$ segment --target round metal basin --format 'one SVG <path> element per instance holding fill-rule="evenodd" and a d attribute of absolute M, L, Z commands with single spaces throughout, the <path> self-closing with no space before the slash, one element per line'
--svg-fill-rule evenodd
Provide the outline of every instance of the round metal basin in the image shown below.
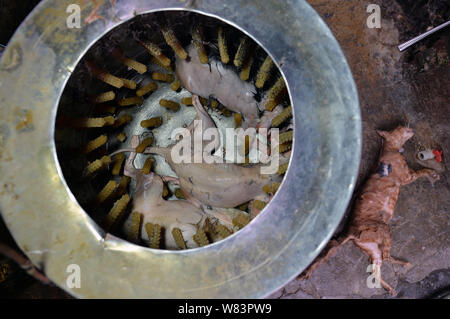
<path fill-rule="evenodd" d="M 22 24 L 9 43 L 0 63 L 0 211 L 11 233 L 25 254 L 56 284 L 76 297 L 117 298 L 135 297 L 144 298 L 247 298 L 264 297 L 292 279 L 310 264 L 332 235 L 345 211 L 354 187 L 360 159 L 361 137 L 361 124 L 357 93 L 348 65 L 335 38 L 316 12 L 304 1 L 224 1 L 134 0 L 100 1 L 96 12 L 101 18 L 86 25 L 85 20 L 95 9 L 94 2 L 81 1 L 81 28 L 68 28 L 66 10 L 73 0 L 47 0 L 39 4 Z M 106 234 L 86 213 L 77 202 L 64 180 L 56 154 L 54 138 L 55 119 L 60 97 L 73 70 L 86 51 L 107 32 L 137 15 L 162 10 L 188 10 L 220 19 L 240 29 L 267 50 L 286 79 L 294 113 L 294 142 L 291 160 L 285 179 L 276 195 L 262 213 L 246 227 L 229 238 L 205 247 L 183 251 L 154 250 L 138 246 Z M 80 288 L 69 286 L 72 264 L 79 265 L 81 272 Z"/>

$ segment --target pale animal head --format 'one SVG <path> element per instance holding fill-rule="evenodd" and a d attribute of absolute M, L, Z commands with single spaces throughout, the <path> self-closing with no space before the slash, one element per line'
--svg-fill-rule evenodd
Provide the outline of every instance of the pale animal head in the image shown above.
<path fill-rule="evenodd" d="M 407 127 L 401 126 L 397 127 L 397 128 L 390 132 L 377 130 L 377 133 L 384 138 L 385 142 L 385 147 L 396 150 L 398 150 L 403 146 L 405 142 L 411 138 L 414 134 L 414 133 L 413 129 Z"/>

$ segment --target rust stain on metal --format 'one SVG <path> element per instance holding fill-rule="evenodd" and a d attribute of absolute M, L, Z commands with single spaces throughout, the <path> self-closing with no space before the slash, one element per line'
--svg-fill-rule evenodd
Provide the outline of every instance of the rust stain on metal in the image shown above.
<path fill-rule="evenodd" d="M 105 21 L 106 24 L 107 20 L 104 16 L 101 16 L 97 14 L 97 13 L 100 8 L 104 3 L 104 0 L 91 0 L 94 5 L 94 8 L 89 15 L 85 20 L 85 24 L 89 24 L 99 19 L 101 19 Z M 111 6 L 114 7 L 115 1 L 111 1 Z"/>
<path fill-rule="evenodd" d="M 0 68 L 6 71 L 10 71 L 14 69 L 20 65 L 21 64 L 22 56 L 22 51 L 19 45 L 17 44 L 12 44 L 9 49 L 10 50 L 6 50 L 3 56 L 3 62 L 1 67 Z"/>
<path fill-rule="evenodd" d="M 33 115 L 31 110 L 26 110 L 25 113 L 19 121 L 16 126 L 16 130 L 21 130 L 28 127 L 32 124 Z"/>

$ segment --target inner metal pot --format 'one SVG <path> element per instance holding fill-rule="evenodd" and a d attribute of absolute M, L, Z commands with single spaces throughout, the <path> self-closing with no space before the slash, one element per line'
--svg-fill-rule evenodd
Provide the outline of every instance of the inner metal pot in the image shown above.
<path fill-rule="evenodd" d="M 305 1 L 224 2 L 213 0 L 199 2 L 171 0 L 159 1 L 131 0 L 103 1 L 78 3 L 81 8 L 81 28 L 68 28 L 66 10 L 73 0 L 46 0 L 39 4 L 21 25 L 9 43 L 0 63 L 0 180 L 0 211 L 15 240 L 27 256 L 55 283 L 76 297 L 207 298 L 249 298 L 262 297 L 279 288 L 302 271 L 317 255 L 332 235 L 344 213 L 353 190 L 360 160 L 361 132 L 360 114 L 356 89 L 348 65 L 334 37 L 321 19 Z M 54 138 L 55 119 L 60 98 L 68 79 L 85 52 L 100 38 L 115 27 L 137 15 L 161 10 L 187 10 L 214 17 L 234 26 L 248 35 L 269 53 L 285 77 L 294 113 L 294 143 L 290 165 L 280 189 L 261 215 L 240 231 L 227 239 L 202 248 L 183 251 L 152 250 L 109 236 L 89 217 L 75 199 L 64 180 L 56 154 Z M 72 264 L 79 265 L 81 272 L 80 286 L 71 286 L 68 278 Z M 85 23 L 94 14 L 102 17 L 91 23 Z"/>

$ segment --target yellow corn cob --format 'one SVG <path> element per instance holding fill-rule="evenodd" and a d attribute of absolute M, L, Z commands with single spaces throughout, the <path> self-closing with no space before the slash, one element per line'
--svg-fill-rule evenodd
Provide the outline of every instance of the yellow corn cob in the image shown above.
<path fill-rule="evenodd" d="M 244 155 L 248 155 L 250 148 L 250 137 L 249 135 L 245 135 L 244 144 Z"/>
<path fill-rule="evenodd" d="M 203 97 L 199 97 L 199 99 L 202 105 L 205 106 L 208 104 L 208 100 L 207 99 Z"/>
<path fill-rule="evenodd" d="M 195 235 L 193 237 L 194 241 L 201 247 L 201 246 L 205 246 L 209 244 L 209 241 L 204 231 L 205 230 L 199 229 Z"/>
<path fill-rule="evenodd" d="M 160 248 L 160 245 L 162 228 L 160 225 L 156 224 L 153 226 L 152 233 L 152 242 L 150 243 L 150 247 L 155 249 Z"/>
<path fill-rule="evenodd" d="M 213 99 L 211 101 L 211 108 L 215 109 L 219 106 L 219 102 L 217 100 Z"/>
<path fill-rule="evenodd" d="M 119 78 L 112 75 L 108 73 L 101 74 L 103 75 L 98 76 L 99 79 L 108 84 L 112 86 L 117 88 L 121 88 L 124 84 L 122 80 Z"/>
<path fill-rule="evenodd" d="M 128 114 L 124 114 L 115 120 L 113 127 L 116 128 L 129 123 L 132 121 L 132 116 Z"/>
<path fill-rule="evenodd" d="M 291 129 L 290 131 L 284 132 L 280 134 L 279 135 L 279 139 L 280 143 L 284 143 L 289 142 L 293 140 L 293 132 Z"/>
<path fill-rule="evenodd" d="M 112 116 L 106 116 L 108 117 L 92 118 L 86 118 L 74 119 L 72 122 L 73 126 L 79 128 L 87 128 L 102 127 L 114 124 L 114 117 Z"/>
<path fill-rule="evenodd" d="M 275 182 L 263 186 L 263 191 L 268 194 L 275 194 L 281 184 L 277 182 Z"/>
<path fill-rule="evenodd" d="M 104 202 L 114 191 L 117 185 L 117 184 L 114 180 L 110 180 L 99 193 L 96 198 L 95 202 L 97 203 L 95 204 L 100 204 Z"/>
<path fill-rule="evenodd" d="M 187 249 L 187 247 L 182 234 L 181 230 L 178 228 L 173 228 L 172 233 L 172 235 L 177 245 L 180 249 Z"/>
<path fill-rule="evenodd" d="M 127 239 L 132 242 L 137 242 L 139 239 L 140 231 L 143 218 L 142 214 L 138 212 L 132 212 L 130 215 L 130 224 L 127 236 Z"/>
<path fill-rule="evenodd" d="M 153 230 L 154 224 L 150 223 L 146 223 L 144 227 L 148 237 L 149 242 L 151 243 L 152 238 L 153 234 Z"/>
<path fill-rule="evenodd" d="M 145 43 L 140 41 L 138 42 L 156 59 L 152 59 L 152 62 L 157 61 L 165 68 L 170 67 L 171 62 L 169 58 L 164 55 L 161 50 L 156 44 L 149 42 Z"/>
<path fill-rule="evenodd" d="M 192 32 L 193 43 L 197 51 L 199 57 L 200 63 L 204 64 L 208 63 L 208 58 L 203 42 L 202 28 L 199 26 L 195 26 L 197 27 L 193 27 Z"/>
<path fill-rule="evenodd" d="M 123 60 L 123 64 L 137 71 L 138 73 L 143 74 L 147 72 L 147 67 L 143 64 L 139 62 L 132 59 L 126 58 L 127 59 Z"/>
<path fill-rule="evenodd" d="M 162 197 L 167 197 L 169 194 L 169 190 L 166 184 L 164 182 L 163 186 L 163 190 Z"/>
<path fill-rule="evenodd" d="M 251 57 L 249 57 L 244 64 L 240 73 L 240 76 L 241 80 L 246 81 L 248 80 L 250 75 L 251 67 L 253 63 L 253 58 Z"/>
<path fill-rule="evenodd" d="M 230 60 L 228 53 L 228 50 L 226 40 L 222 27 L 219 27 L 218 32 L 218 41 L 219 51 L 221 59 L 221 62 L 224 64 L 228 64 Z"/>
<path fill-rule="evenodd" d="M 235 56 L 234 61 L 234 65 L 239 68 L 243 65 L 245 60 L 247 56 L 249 44 L 248 41 L 248 40 L 245 36 L 241 38 L 240 43 Z"/>
<path fill-rule="evenodd" d="M 93 98 L 93 102 L 96 103 L 102 103 L 116 99 L 115 98 L 115 93 L 112 91 L 108 91 L 103 93 L 102 93 L 97 96 Z"/>
<path fill-rule="evenodd" d="M 177 91 L 181 88 L 181 84 L 179 80 L 177 79 L 170 85 L 172 86 L 170 86 L 173 91 Z"/>
<path fill-rule="evenodd" d="M 143 102 L 144 101 L 142 97 L 141 96 L 137 96 L 135 97 L 131 97 L 118 100 L 118 105 L 121 106 L 139 105 L 141 105 Z"/>
<path fill-rule="evenodd" d="M 172 101 L 163 99 L 162 98 L 159 102 L 160 105 L 175 112 L 177 112 L 179 110 L 180 106 L 177 102 Z"/>
<path fill-rule="evenodd" d="M 27 110 L 25 114 L 22 115 L 20 120 L 17 124 L 16 126 L 16 130 L 21 130 L 25 128 L 31 124 L 32 122 L 32 112 L 31 110 Z M 0 142 L 1 140 L 1 134 L 0 136 Z"/>
<path fill-rule="evenodd" d="M 181 103 L 188 106 L 192 106 L 193 105 L 192 98 L 193 97 L 186 97 L 181 99 Z"/>
<path fill-rule="evenodd" d="M 122 80 L 124 84 L 124 88 L 125 87 L 132 90 L 136 89 L 136 83 L 135 81 L 123 78 L 120 79 Z"/>
<path fill-rule="evenodd" d="M 121 142 L 123 143 L 126 139 L 127 137 L 125 133 L 122 132 L 117 134 L 117 139 Z"/>
<path fill-rule="evenodd" d="M 223 106 L 222 113 L 225 117 L 229 117 L 234 113 L 228 109 L 224 107 Z"/>
<path fill-rule="evenodd" d="M 269 55 L 267 56 L 265 60 L 261 66 L 257 74 L 255 85 L 258 88 L 263 88 L 265 83 L 269 77 L 270 76 L 270 72 L 273 66 L 273 62 Z"/>
<path fill-rule="evenodd" d="M 284 80 L 281 76 L 269 91 L 268 94 L 267 93 L 269 99 L 276 99 L 282 92 L 282 91 L 286 89 L 286 85 Z"/>
<path fill-rule="evenodd" d="M 289 143 L 284 143 L 279 145 L 279 153 L 283 153 L 288 151 L 291 150 L 292 146 L 292 144 L 288 142 Z"/>
<path fill-rule="evenodd" d="M 280 165 L 278 169 L 277 174 L 280 175 L 284 174 L 287 170 L 288 166 L 288 163 L 286 163 L 281 165 Z"/>
<path fill-rule="evenodd" d="M 153 72 L 152 74 L 152 78 L 153 80 L 165 82 L 170 83 L 174 81 L 174 77 L 173 74 L 162 73 L 158 72 Z"/>
<path fill-rule="evenodd" d="M 180 190 L 182 189 L 177 188 L 174 193 L 175 196 L 179 199 L 186 199 L 182 191 Z"/>
<path fill-rule="evenodd" d="M 165 65 L 159 58 L 152 56 L 151 58 L 151 62 L 161 67 L 170 72 L 173 72 L 173 70 L 170 64 L 170 60 L 168 61 L 168 65 Z"/>
<path fill-rule="evenodd" d="M 130 200 L 130 198 L 128 194 L 124 194 L 120 199 L 116 201 L 106 217 L 105 222 L 105 227 L 108 231 L 109 230 L 114 226 L 124 212 Z"/>
<path fill-rule="evenodd" d="M 156 249 L 160 248 L 160 244 L 161 234 L 162 229 L 160 225 L 156 224 L 147 223 L 145 226 L 145 229 L 147 233 L 149 240 L 149 247 L 152 248 Z"/>
<path fill-rule="evenodd" d="M 236 209 L 244 211 L 246 211 L 248 207 L 249 202 L 242 204 L 236 207 Z"/>
<path fill-rule="evenodd" d="M 136 95 L 139 97 L 141 97 L 152 91 L 152 92 L 157 90 L 158 86 L 155 82 L 151 82 L 140 88 L 136 91 Z"/>
<path fill-rule="evenodd" d="M 236 128 L 237 128 L 241 127 L 242 123 L 242 117 L 241 113 L 234 113 L 234 118 L 236 126 Z"/>
<path fill-rule="evenodd" d="M 122 80 L 120 78 L 116 77 L 105 71 L 100 68 L 93 63 L 89 61 L 88 60 L 87 65 L 89 70 L 92 75 L 98 79 L 112 86 L 117 88 L 121 88 L 124 84 Z"/>
<path fill-rule="evenodd" d="M 85 154 L 89 153 L 105 144 L 107 141 L 107 137 L 106 135 L 102 135 L 89 142 L 87 144 L 84 148 L 83 151 Z"/>
<path fill-rule="evenodd" d="M 154 117 L 140 122 L 141 127 L 146 128 L 156 128 L 162 125 L 163 120 L 162 117 L 158 116 L 159 117 Z"/>
<path fill-rule="evenodd" d="M 144 164 L 142 169 L 142 173 L 145 174 L 145 175 L 150 173 L 154 159 L 150 157 L 148 158 L 147 158 Z"/>
<path fill-rule="evenodd" d="M 152 56 L 157 57 L 161 56 L 162 54 L 162 52 L 158 45 L 155 44 L 151 42 L 143 42 L 139 41 L 139 42 Z"/>
<path fill-rule="evenodd" d="M 250 221 L 250 217 L 246 214 L 242 213 L 240 214 L 239 214 L 235 217 L 234 217 L 232 221 L 234 225 L 238 227 L 238 228 L 242 228 L 247 225 Z"/>
<path fill-rule="evenodd" d="M 218 224 L 215 228 L 216 232 L 223 238 L 225 238 L 231 235 L 232 233 L 229 229 L 221 224 Z"/>
<path fill-rule="evenodd" d="M 277 81 L 268 92 L 267 94 L 267 98 L 268 100 L 266 104 L 266 110 L 271 111 L 272 111 L 275 106 L 276 106 L 279 99 L 287 93 L 286 83 L 285 82 L 282 76 Z"/>
<path fill-rule="evenodd" d="M 89 175 L 93 174 L 107 167 L 111 161 L 111 158 L 108 156 L 104 156 L 100 159 L 98 159 L 89 164 L 86 168 L 86 174 Z"/>
<path fill-rule="evenodd" d="M 112 175 L 119 175 L 122 165 L 125 159 L 125 155 L 122 153 L 120 153 L 116 155 L 114 160 L 114 164 L 111 173 L 112 171 Z"/>
<path fill-rule="evenodd" d="M 292 117 L 292 107 L 290 106 L 288 106 L 279 114 L 272 119 L 272 127 L 277 127 L 281 125 L 284 121 L 291 117 Z"/>
<path fill-rule="evenodd" d="M 176 37 L 172 29 L 166 28 L 162 28 L 162 33 L 164 38 L 167 43 L 175 52 L 178 56 L 180 58 L 184 60 L 188 57 L 187 53 L 183 48 Z"/>
<path fill-rule="evenodd" d="M 147 147 L 153 143 L 153 138 L 151 137 L 147 137 L 149 138 L 145 138 L 136 148 L 136 153 L 143 153 Z"/>
<path fill-rule="evenodd" d="M 253 207 L 257 209 L 262 210 L 267 204 L 266 202 L 259 200 L 254 200 L 253 203 Z"/>
<path fill-rule="evenodd" d="M 212 242 L 217 236 L 216 235 L 215 225 L 212 223 L 210 218 L 208 216 L 204 221 L 203 226 L 201 229 L 204 231 L 207 237 L 207 238 L 211 238 Z"/>
<path fill-rule="evenodd" d="M 119 182 L 118 186 L 114 194 L 114 197 L 118 197 L 123 195 L 126 193 L 127 189 L 127 187 L 131 179 L 129 176 L 123 176 Z"/>
<path fill-rule="evenodd" d="M 126 56 L 120 48 L 117 48 L 112 51 L 112 55 L 119 61 L 130 68 L 135 69 L 138 73 L 142 74 L 146 72 L 147 72 L 147 67 L 143 64 Z"/>

